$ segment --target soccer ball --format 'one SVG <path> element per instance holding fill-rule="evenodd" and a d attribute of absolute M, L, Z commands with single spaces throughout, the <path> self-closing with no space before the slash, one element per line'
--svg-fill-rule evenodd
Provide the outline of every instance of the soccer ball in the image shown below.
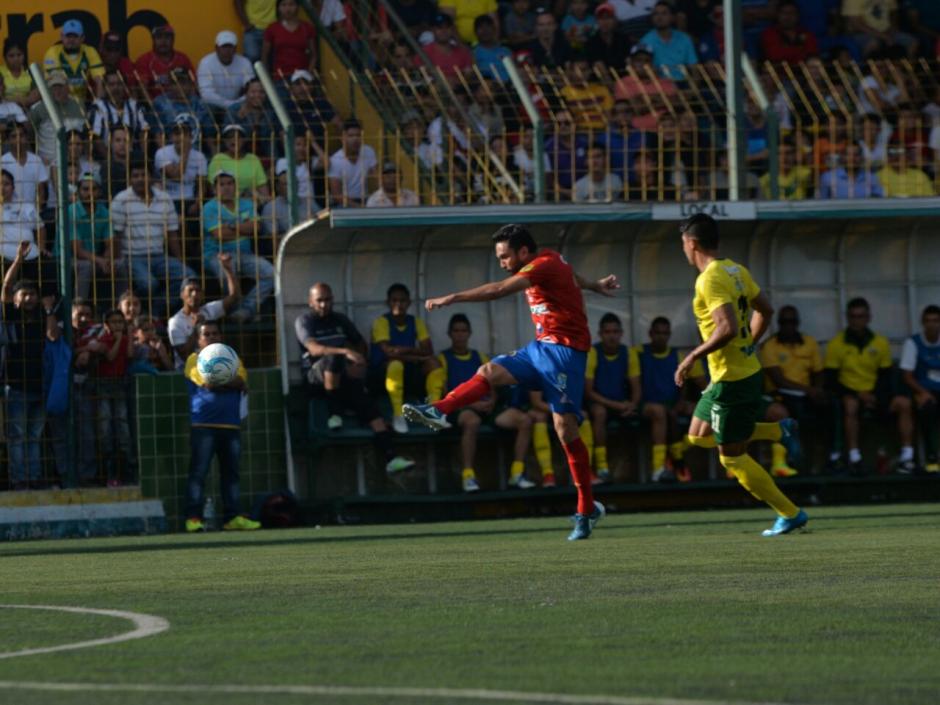
<path fill-rule="evenodd" d="M 239 359 L 237 354 L 230 346 L 220 343 L 214 343 L 203 348 L 198 355 L 197 362 L 197 368 L 202 377 L 210 385 L 224 385 L 231 381 L 237 374 L 239 367 Z"/>

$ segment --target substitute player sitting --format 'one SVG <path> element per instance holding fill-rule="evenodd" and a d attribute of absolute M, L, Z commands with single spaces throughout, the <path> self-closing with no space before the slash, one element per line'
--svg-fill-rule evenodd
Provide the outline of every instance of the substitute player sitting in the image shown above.
<path fill-rule="evenodd" d="M 635 418 L 640 398 L 639 379 L 628 377 L 630 352 L 622 342 L 623 330 L 620 318 L 609 312 L 603 315 L 599 324 L 599 342 L 594 344 L 588 354 L 586 370 L 585 391 L 593 427 L 594 463 L 596 477 L 601 482 L 609 482 L 611 478 L 607 456 L 607 419 Z"/>
<path fill-rule="evenodd" d="M 403 406 L 408 419 L 439 429 L 448 428 L 447 415 L 493 393 L 496 387 L 520 383 L 533 389 L 540 389 L 551 407 L 555 429 L 564 447 L 574 483 L 578 489 L 578 504 L 574 528 L 568 540 L 588 539 L 596 522 L 604 515 L 603 505 L 593 500 L 590 461 L 587 449 L 578 434 L 587 354 L 592 344 L 580 288 L 608 295 L 619 286 L 613 274 L 593 282 L 578 276 L 558 252 L 547 249 L 538 251 L 534 238 L 523 225 L 512 224 L 501 227 L 494 235 L 495 253 L 501 268 L 513 276 L 471 289 L 427 300 L 426 309 L 431 310 L 461 302 L 494 300 L 525 290 L 537 337 L 524 348 L 507 355 L 500 355 L 480 368 L 476 375 L 450 392 L 443 400 L 430 404 Z"/>
<path fill-rule="evenodd" d="M 764 537 L 782 535 L 804 526 L 808 520 L 806 513 L 794 505 L 779 489 L 772 478 L 747 452 L 748 443 L 758 440 L 782 441 L 795 457 L 799 452 L 795 421 L 789 419 L 776 423 L 757 423 L 763 411 L 763 373 L 756 354 L 756 343 L 766 331 L 773 308 L 745 267 L 719 255 L 719 236 L 717 222 L 706 214 L 696 214 L 681 224 L 683 250 L 689 263 L 701 272 L 696 280 L 693 310 L 703 342 L 689 353 L 676 369 L 675 384 L 682 387 L 696 362 L 707 356 L 712 381 L 696 406 L 689 432 L 689 443 L 703 447 L 718 446 L 720 463 L 736 477 L 742 486 L 777 512 L 778 518 L 772 528 L 763 532 Z"/>

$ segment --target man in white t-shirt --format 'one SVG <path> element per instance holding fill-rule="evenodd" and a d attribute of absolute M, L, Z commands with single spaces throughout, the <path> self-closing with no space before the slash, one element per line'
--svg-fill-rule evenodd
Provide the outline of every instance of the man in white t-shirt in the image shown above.
<path fill-rule="evenodd" d="M 929 305 L 923 310 L 921 319 L 922 331 L 909 338 L 904 342 L 899 366 L 901 371 L 903 381 L 910 389 L 924 435 L 925 463 L 924 469 L 929 473 L 939 473 L 940 469 L 938 434 L 940 398 L 940 308 L 936 305 Z"/>
<path fill-rule="evenodd" d="M 208 162 L 204 154 L 193 147 L 193 137 L 191 124 L 187 119 L 178 120 L 171 134 L 171 143 L 157 150 L 154 159 L 154 168 L 163 189 L 176 202 L 182 199 L 188 202 L 187 215 L 198 215 L 199 205 L 194 199 L 196 195 L 207 193 L 205 181 L 208 171 Z M 202 186 L 198 187 L 201 180 Z"/>
<path fill-rule="evenodd" d="M 342 135 L 342 148 L 330 157 L 328 177 L 330 189 L 330 199 L 334 204 L 344 206 L 362 206 L 365 200 L 368 192 L 367 180 L 374 176 L 377 159 L 376 153 L 370 146 L 362 144 L 362 126 L 356 119 L 350 119 L 344 123 Z"/>
<path fill-rule="evenodd" d="M 218 257 L 226 282 L 228 294 L 225 298 L 204 303 L 204 292 L 201 284 L 197 278 L 188 278 L 183 281 L 180 292 L 183 307 L 169 319 L 167 327 L 168 338 L 174 352 L 174 363 L 177 369 L 182 369 L 188 356 L 195 350 L 198 324 L 204 321 L 213 321 L 222 318 L 234 309 L 240 301 L 241 295 L 240 284 L 234 272 L 231 254 L 221 252 Z"/>
<path fill-rule="evenodd" d="M 408 189 L 399 187 L 398 169 L 394 163 L 389 161 L 383 165 L 381 180 L 381 187 L 371 195 L 366 203 L 366 207 L 410 207 L 420 205 L 420 201 L 416 193 Z"/>
<path fill-rule="evenodd" d="M 594 146 L 589 149 L 588 160 L 589 173 L 575 182 L 572 194 L 572 201 L 579 202 L 600 203 L 623 199 L 623 182 L 619 176 L 608 171 L 607 154 L 605 149 L 600 146 Z"/>
<path fill-rule="evenodd" d="M 244 85 L 255 75 L 250 61 L 245 57 L 237 53 L 237 36 L 233 31 L 223 30 L 217 34 L 215 42 L 215 51 L 207 55 L 200 60 L 197 71 L 197 81 L 199 93 L 205 102 L 215 108 L 227 109 L 240 98 Z"/>
<path fill-rule="evenodd" d="M 0 157 L 0 167 L 12 174 L 16 185 L 14 197 L 19 201 L 33 205 L 40 212 L 47 199 L 50 175 L 48 168 L 37 154 L 30 151 L 26 125 L 15 123 L 8 127 L 4 144 L 9 150 Z"/>
<path fill-rule="evenodd" d="M 26 202 L 18 201 L 15 196 L 15 177 L 4 168 L 0 173 L 0 256 L 5 268 L 10 266 L 17 257 L 20 243 L 30 242 L 29 249 L 24 258 L 22 274 L 24 278 L 40 283 L 43 294 L 55 289 L 55 267 L 50 253 L 46 250 L 44 225 L 33 205 Z"/>

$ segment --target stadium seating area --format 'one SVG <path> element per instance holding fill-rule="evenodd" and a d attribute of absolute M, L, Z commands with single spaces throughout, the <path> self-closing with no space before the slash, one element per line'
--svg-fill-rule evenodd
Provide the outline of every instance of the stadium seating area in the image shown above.
<path fill-rule="evenodd" d="M 547 202 L 653 202 L 725 199 L 729 190 L 721 4 L 715 0 L 660 2 L 556 0 L 541 8 L 526 0 L 362 0 L 282 1 L 261 45 L 247 44 L 232 31 L 220 32 L 204 57 L 188 57 L 172 48 L 178 27 L 153 27 L 153 49 L 138 57 L 125 56 L 126 37 L 106 32 L 99 47 L 85 45 L 82 23 L 70 19 L 44 57 L 27 57 L 23 42 L 7 37 L 0 67 L 0 150 L 3 172 L 2 275 L 24 239 L 35 244 L 24 266 L 45 297 L 63 289 L 57 266 L 64 246 L 73 252 L 73 294 L 93 306 L 90 320 L 72 323 L 78 333 L 111 310 L 121 307 L 140 356 L 155 371 L 174 368 L 172 345 L 161 339 L 166 319 L 179 308 L 180 283 L 190 277 L 209 299 L 231 298 L 228 333 L 250 365 L 273 364 L 272 256 L 291 222 L 284 137 L 268 96 L 240 48 L 267 63 L 294 127 L 300 216 L 309 220 L 329 208 L 534 202 L 537 194 L 537 155 L 542 152 Z M 744 40 L 759 81 L 748 85 L 743 126 L 747 168 L 746 197 L 756 199 L 856 199 L 936 196 L 940 177 L 940 24 L 932 1 L 909 0 L 888 25 L 837 2 L 745 1 Z M 329 97 L 335 77 L 320 71 L 320 58 L 328 50 L 346 65 L 380 117 L 377 127 L 335 108 Z M 68 129 L 67 184 L 59 190 L 55 167 L 60 158 L 51 118 L 28 74 L 27 62 L 38 60 Z M 501 60 L 512 60 L 544 124 L 537 133 Z M 68 245 L 57 240 L 61 215 L 68 214 Z"/>

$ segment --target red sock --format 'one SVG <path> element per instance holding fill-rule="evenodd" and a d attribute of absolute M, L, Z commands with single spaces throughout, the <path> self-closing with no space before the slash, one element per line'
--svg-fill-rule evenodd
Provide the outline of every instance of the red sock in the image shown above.
<path fill-rule="evenodd" d="M 593 497 L 589 456 L 586 446 L 581 439 L 577 437 L 574 441 L 563 445 L 567 458 L 573 481 L 578 490 L 578 502 L 577 513 L 587 515 L 594 511 Z"/>
<path fill-rule="evenodd" d="M 446 415 L 482 399 L 491 393 L 491 388 L 487 379 L 480 374 L 476 374 L 471 378 L 458 386 L 446 395 L 444 399 L 434 403 L 433 406 Z"/>

